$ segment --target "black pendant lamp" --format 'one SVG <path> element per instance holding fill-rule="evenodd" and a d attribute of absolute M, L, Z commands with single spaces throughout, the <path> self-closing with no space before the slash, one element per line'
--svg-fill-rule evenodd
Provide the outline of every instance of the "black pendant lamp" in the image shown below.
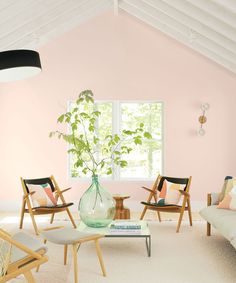
<path fill-rule="evenodd" d="M 35 75 L 41 72 L 41 64 L 39 54 L 38 52 L 31 50 L 26 50 L 20 49 L 18 50 L 12 50 L 0 52 L 0 82 L 7 82 L 24 79 Z"/>

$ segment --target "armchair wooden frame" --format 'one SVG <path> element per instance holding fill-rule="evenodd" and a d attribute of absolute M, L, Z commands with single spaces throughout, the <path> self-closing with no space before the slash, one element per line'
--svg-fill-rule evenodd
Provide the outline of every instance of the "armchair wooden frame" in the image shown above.
<path fill-rule="evenodd" d="M 207 196 L 207 206 L 211 206 L 212 202 L 211 193 L 208 193 Z M 211 236 L 211 225 L 208 221 L 207 224 L 207 236 Z"/>
<path fill-rule="evenodd" d="M 64 197 L 63 194 L 72 188 L 69 188 L 62 190 L 59 187 L 53 175 L 51 175 L 51 176 L 47 178 L 42 178 L 44 179 L 48 179 L 53 186 L 56 200 L 61 200 L 62 204 L 61 206 L 49 207 L 38 207 L 36 208 L 32 207 L 31 203 L 30 196 L 34 194 L 36 192 L 29 192 L 27 188 L 26 181 L 26 180 L 21 177 L 21 182 L 23 190 L 23 194 L 22 207 L 21 211 L 19 228 L 22 229 L 23 227 L 24 214 L 29 213 L 31 218 L 36 235 L 39 235 L 39 231 L 34 216 L 36 215 L 51 214 L 50 224 L 52 224 L 54 220 L 55 213 L 66 211 L 74 228 L 76 228 L 76 225 L 71 213 L 68 207 Z M 29 181 L 39 180 L 41 179 L 33 179 Z"/>
<path fill-rule="evenodd" d="M 181 194 L 183 197 L 183 201 L 181 206 L 177 205 L 171 205 L 161 206 L 153 205 L 151 201 L 152 201 L 152 199 L 157 203 L 158 196 L 157 196 L 159 186 L 162 179 L 168 178 L 173 179 L 180 180 L 180 178 L 175 178 L 158 175 L 151 189 L 150 189 L 146 187 L 141 187 L 150 193 L 149 194 L 147 201 L 143 204 L 145 205 L 140 218 L 141 221 L 144 217 L 148 209 L 151 210 L 156 211 L 159 220 L 161 223 L 161 217 L 160 212 L 180 213 L 176 230 L 176 233 L 178 233 L 180 229 L 181 224 L 184 212 L 188 211 L 190 226 L 192 226 L 192 216 L 191 211 L 190 196 L 189 191 L 192 177 L 191 176 L 185 180 L 187 180 L 186 186 L 184 190 L 179 190 Z"/>
<path fill-rule="evenodd" d="M 45 255 L 45 251 L 46 250 L 42 249 L 36 252 L 32 250 L 26 246 L 14 240 L 11 236 L 11 235 L 4 231 L 5 230 L 0 229 L 0 238 L 7 242 L 12 246 L 14 246 L 19 249 L 26 253 L 26 255 L 24 258 L 12 263 L 8 265 L 6 274 L 2 277 L 0 279 L 0 283 L 3 283 L 8 281 L 20 275 L 21 274 L 23 274 L 26 280 L 30 283 L 34 283 L 35 281 L 31 271 L 34 267 L 38 269 L 40 265 L 48 261 L 48 257 Z"/>

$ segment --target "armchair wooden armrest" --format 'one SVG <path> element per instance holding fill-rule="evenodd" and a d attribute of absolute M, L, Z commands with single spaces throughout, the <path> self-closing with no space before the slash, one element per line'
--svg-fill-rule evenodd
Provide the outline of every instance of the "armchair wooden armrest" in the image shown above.
<path fill-rule="evenodd" d="M 33 192 L 28 193 L 22 197 L 24 197 L 24 200 L 28 199 L 27 198 L 35 193 L 35 191 L 31 191 Z"/>
<path fill-rule="evenodd" d="M 67 188 L 63 190 L 58 191 L 60 192 L 57 191 L 55 192 L 56 196 L 62 195 L 62 194 L 71 189 L 71 187 L 69 188 Z"/>
<path fill-rule="evenodd" d="M 190 197 L 190 194 L 187 192 L 183 190 L 179 190 L 180 193 L 185 196 Z"/>
<path fill-rule="evenodd" d="M 142 188 L 151 193 L 154 195 L 158 194 L 157 193 L 157 192 L 150 189 L 144 186 L 142 186 Z"/>
<path fill-rule="evenodd" d="M 62 194 L 67 191 L 71 189 L 71 186 L 70 188 L 66 188 L 66 189 L 60 191 Z"/>

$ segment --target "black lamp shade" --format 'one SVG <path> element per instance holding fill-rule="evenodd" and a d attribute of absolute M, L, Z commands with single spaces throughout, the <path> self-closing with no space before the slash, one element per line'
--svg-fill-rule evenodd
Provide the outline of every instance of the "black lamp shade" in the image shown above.
<path fill-rule="evenodd" d="M 31 50 L 25 50 L 22 49 L 18 50 L 12 50 L 0 52 L 0 82 L 6 82 L 24 79 L 25 78 L 33 76 L 41 72 L 41 64 L 39 54 L 38 52 Z"/>

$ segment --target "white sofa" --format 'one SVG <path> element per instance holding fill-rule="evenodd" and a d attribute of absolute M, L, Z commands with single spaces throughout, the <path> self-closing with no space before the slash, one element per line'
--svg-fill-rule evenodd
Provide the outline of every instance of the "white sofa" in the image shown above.
<path fill-rule="evenodd" d="M 236 248 L 236 211 L 232 210 L 225 209 L 221 209 L 217 208 L 217 204 L 219 203 L 219 193 L 210 193 L 212 194 L 208 194 L 208 206 L 200 211 L 200 215 L 207 221 L 207 236 L 211 236 L 211 225 L 221 233 L 225 238 L 229 240 L 232 245 Z"/>

